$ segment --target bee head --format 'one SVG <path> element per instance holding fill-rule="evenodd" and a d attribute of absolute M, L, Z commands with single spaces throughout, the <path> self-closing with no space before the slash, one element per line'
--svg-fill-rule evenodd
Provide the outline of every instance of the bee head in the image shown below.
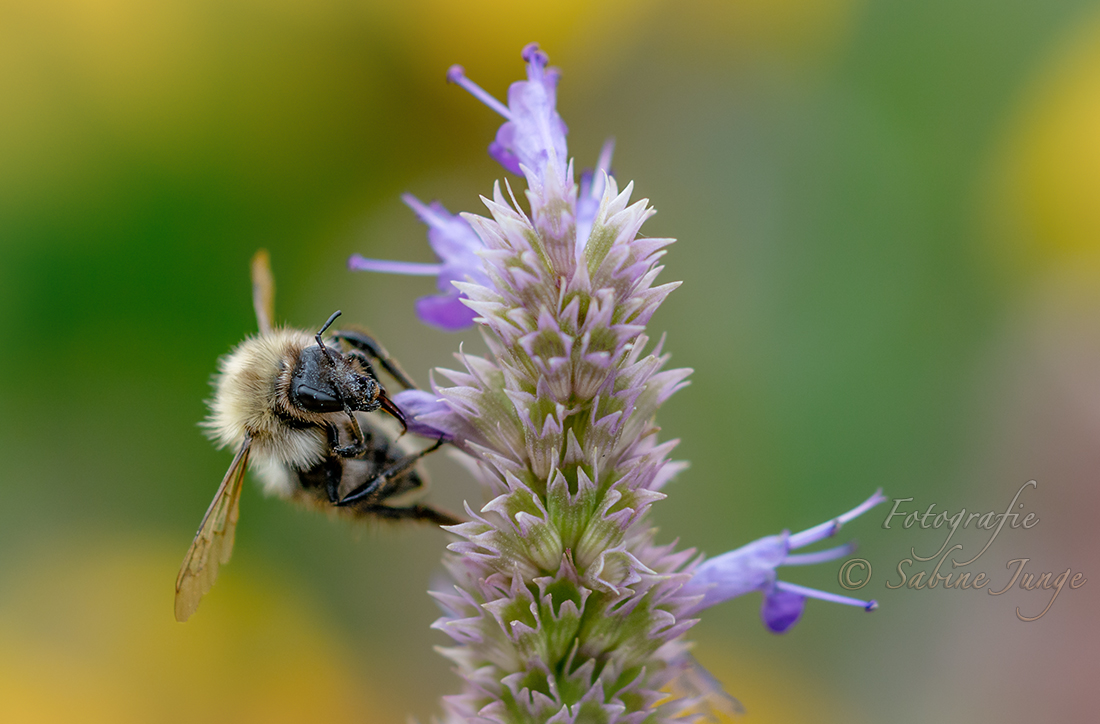
<path fill-rule="evenodd" d="M 317 344 L 303 350 L 291 375 L 289 394 L 291 402 L 299 408 L 313 412 L 372 411 L 384 406 L 378 399 L 382 394 L 382 388 L 373 377 L 359 373 L 340 352 L 325 345 L 320 336 L 342 312 L 336 311 L 315 336 Z"/>

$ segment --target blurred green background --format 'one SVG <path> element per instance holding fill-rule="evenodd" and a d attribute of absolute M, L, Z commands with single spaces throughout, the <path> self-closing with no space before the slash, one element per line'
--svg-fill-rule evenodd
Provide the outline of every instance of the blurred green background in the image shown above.
<path fill-rule="evenodd" d="M 645 233 L 678 238 L 662 278 L 685 280 L 653 321 L 679 365 L 694 367 L 693 383 L 661 411 L 665 436 L 683 439 L 677 455 L 692 462 L 652 514 L 664 537 L 715 554 L 785 528 L 800 530 L 848 509 L 880 486 L 910 509 L 1001 511 L 1029 478 L 1040 486 L 1021 498 L 1042 520 L 1032 531 L 1005 531 L 982 561 L 999 587 L 1009 558 L 1030 557 L 1029 570 L 1099 573 L 1100 449 L 1100 4 L 1078 0 L 934 0 L 918 3 L 836 0 L 563 3 L 123 0 L 1 0 L 0 14 L 0 460 L 0 719 L 6 722 L 381 721 L 427 720 L 459 683 L 431 647 L 448 641 L 427 626 L 438 614 L 426 594 L 446 537 L 430 529 L 357 531 L 245 489 L 234 561 L 185 627 L 172 621 L 172 586 L 180 560 L 230 459 L 198 431 L 216 358 L 254 329 L 247 260 L 260 245 L 272 250 L 279 318 L 313 328 L 337 308 L 370 327 L 422 382 L 460 343 L 480 350 L 477 334 L 447 335 L 418 325 L 411 304 L 433 281 L 347 273 L 348 254 L 430 261 L 423 228 L 398 199 L 405 190 L 471 212 L 503 172 L 484 152 L 501 120 L 443 78 L 453 62 L 499 98 L 522 73 L 520 47 L 537 39 L 564 73 L 558 100 L 578 167 L 591 166 L 605 137 L 616 136 L 615 174 L 658 208 Z M 1026 625 L 1015 614 L 1041 611 L 1050 593 L 885 589 L 900 558 L 936 550 L 944 531 L 882 530 L 885 506 L 846 528 L 875 570 L 862 594 L 883 604 L 874 615 L 811 601 L 798 627 L 781 637 L 762 629 L 755 595 L 710 610 L 694 631 L 698 656 L 748 708 L 747 722 L 1083 721 L 1096 705 L 1091 690 L 1100 657 L 1096 583 L 1063 592 L 1046 617 Z M 429 463 L 439 504 L 479 503 L 478 490 L 453 462 L 438 454 Z M 785 571 L 784 579 L 839 592 L 836 565 Z M 957 538 L 976 553 L 988 535 Z"/>

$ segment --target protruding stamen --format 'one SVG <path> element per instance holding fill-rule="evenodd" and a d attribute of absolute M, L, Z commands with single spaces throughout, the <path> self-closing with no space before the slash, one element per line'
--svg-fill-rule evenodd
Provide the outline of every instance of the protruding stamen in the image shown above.
<path fill-rule="evenodd" d="M 464 67 L 458 64 L 455 64 L 449 67 L 446 76 L 447 83 L 457 83 L 460 78 L 464 77 Z"/>
<path fill-rule="evenodd" d="M 406 193 L 401 196 L 402 201 L 414 211 L 420 220 L 430 227 L 441 227 L 451 221 L 451 219 L 445 218 L 438 213 L 430 206 L 425 204 L 410 193 Z"/>
<path fill-rule="evenodd" d="M 777 589 L 803 596 L 840 604 L 853 606 L 862 608 L 867 611 L 874 611 L 878 605 L 875 600 L 865 601 L 830 593 L 794 584 L 778 581 L 775 585 Z"/>
<path fill-rule="evenodd" d="M 853 543 L 849 543 L 844 545 L 829 549 L 812 553 L 798 554 L 788 554 L 780 564 L 784 566 L 803 565 L 811 565 L 826 562 L 840 558 L 855 552 L 857 546 Z"/>
<path fill-rule="evenodd" d="M 842 515 L 837 519 L 839 523 L 844 524 L 857 517 L 881 503 L 887 500 L 880 487 L 869 499 L 852 510 Z"/>
<path fill-rule="evenodd" d="M 349 258 L 348 263 L 349 268 L 353 270 L 369 271 L 387 273 L 417 276 L 438 276 L 442 271 L 442 264 L 437 264 L 393 261 L 389 260 L 368 259 L 359 255 L 354 255 Z"/>
<path fill-rule="evenodd" d="M 508 120 L 512 120 L 512 114 L 507 107 L 467 77 L 463 67 L 459 65 L 454 65 L 447 71 L 447 81 L 458 85 L 493 110 Z"/>
<path fill-rule="evenodd" d="M 525 46 L 521 52 L 521 56 L 525 62 L 530 63 L 540 68 L 544 68 L 548 62 L 548 55 L 542 52 L 537 42 L 532 42 Z"/>
<path fill-rule="evenodd" d="M 797 549 L 834 535 L 839 531 L 842 525 L 881 503 L 887 501 L 880 488 L 867 500 L 855 508 L 836 518 L 791 536 L 789 540 L 789 546 L 791 550 Z"/>

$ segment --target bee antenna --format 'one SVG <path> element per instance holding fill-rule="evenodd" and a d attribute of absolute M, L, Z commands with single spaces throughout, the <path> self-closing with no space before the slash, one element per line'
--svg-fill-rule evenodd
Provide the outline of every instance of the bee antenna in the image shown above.
<path fill-rule="evenodd" d="M 343 312 L 338 310 L 332 314 L 315 336 L 316 341 L 318 345 L 322 350 L 327 358 L 331 361 L 332 359 L 331 354 L 326 346 L 323 342 L 321 336 Z"/>

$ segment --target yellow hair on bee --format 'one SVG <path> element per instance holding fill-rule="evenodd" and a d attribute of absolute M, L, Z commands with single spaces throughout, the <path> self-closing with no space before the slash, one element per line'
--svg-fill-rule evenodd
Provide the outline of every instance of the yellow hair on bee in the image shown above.
<path fill-rule="evenodd" d="M 317 343 L 309 333 L 295 329 L 284 328 L 247 339 L 219 361 L 219 372 L 214 380 L 215 392 L 210 404 L 211 414 L 202 424 L 219 446 L 239 447 L 247 434 L 252 437 L 253 458 L 275 462 L 300 470 L 309 469 L 321 462 L 329 451 L 324 427 L 326 415 L 297 408 L 290 410 L 288 392 L 292 373 L 302 351 Z M 288 424 L 289 419 L 303 424 Z M 271 484 L 268 488 L 282 488 Z"/>

